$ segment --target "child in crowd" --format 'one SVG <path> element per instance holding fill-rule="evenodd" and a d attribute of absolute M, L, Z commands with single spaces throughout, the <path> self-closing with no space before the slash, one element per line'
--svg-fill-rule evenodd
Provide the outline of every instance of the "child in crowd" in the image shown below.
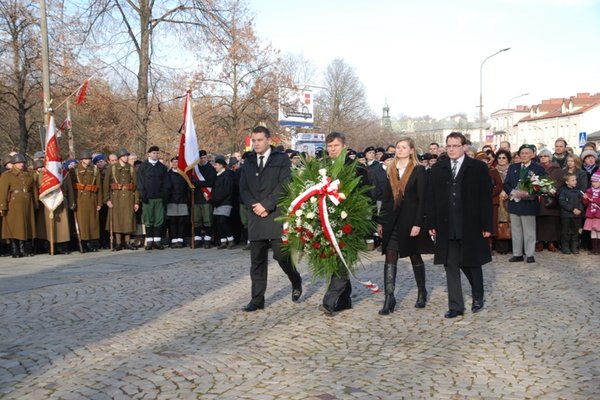
<path fill-rule="evenodd" d="M 581 228 L 583 215 L 585 210 L 582 202 L 583 194 L 577 187 L 577 179 L 575 174 L 567 172 L 564 176 L 564 184 L 561 189 L 559 195 L 559 201 L 561 217 L 561 245 L 563 254 L 579 254 L 579 232 Z"/>
<path fill-rule="evenodd" d="M 591 187 L 587 189 L 587 190 L 583 196 L 583 203 L 587 206 L 587 210 L 585 214 L 586 219 L 583 229 L 591 232 L 592 249 L 590 254 L 600 254 L 600 171 L 596 171 L 591 178 Z"/>

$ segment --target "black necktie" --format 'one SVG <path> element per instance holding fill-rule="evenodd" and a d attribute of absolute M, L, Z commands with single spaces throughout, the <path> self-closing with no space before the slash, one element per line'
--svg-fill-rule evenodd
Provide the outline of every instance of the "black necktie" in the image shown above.
<path fill-rule="evenodd" d="M 263 170 L 264 166 L 264 155 L 260 155 L 262 156 L 259 156 L 259 160 L 258 169 L 259 174 L 261 174 Z"/>

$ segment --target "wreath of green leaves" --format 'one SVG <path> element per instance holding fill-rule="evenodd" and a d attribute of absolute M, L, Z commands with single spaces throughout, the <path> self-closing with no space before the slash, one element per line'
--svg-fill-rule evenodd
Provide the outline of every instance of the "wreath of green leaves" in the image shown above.
<path fill-rule="evenodd" d="M 346 163 L 346 149 L 340 156 L 334 160 L 330 158 L 303 160 L 303 167 L 293 171 L 291 179 L 279 204 L 286 214 L 279 217 L 280 221 L 289 223 L 289 230 L 287 237 L 288 244 L 284 245 L 291 254 L 293 262 L 297 265 L 304 256 L 308 257 L 309 268 L 314 278 L 329 278 L 334 275 L 339 275 L 345 268 L 334 248 L 324 235 L 320 220 L 318 202 L 319 195 L 313 196 L 313 200 L 307 200 L 300 209 L 300 216 L 289 213 L 291 203 L 297 196 L 308 188 L 321 182 L 320 169 L 327 169 L 327 175 L 333 181 L 337 179 L 341 182 L 338 189 L 346 198 L 336 207 L 327 197 L 326 201 L 330 223 L 348 267 L 353 271 L 362 253 L 368 251 L 365 239 L 371 235 L 375 228 L 373 217 L 375 208 L 368 194 L 372 187 L 361 184 L 361 178 L 356 172 L 357 161 Z"/>

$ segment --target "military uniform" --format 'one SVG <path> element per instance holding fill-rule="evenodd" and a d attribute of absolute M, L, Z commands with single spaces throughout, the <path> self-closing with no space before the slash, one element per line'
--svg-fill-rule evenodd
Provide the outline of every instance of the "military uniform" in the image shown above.
<path fill-rule="evenodd" d="M 12 252 L 13 257 L 19 257 L 25 255 L 33 255 L 31 250 L 30 241 L 36 236 L 35 214 L 34 210 L 38 199 L 38 193 L 34 183 L 32 175 L 28 171 L 18 169 L 15 165 L 11 169 L 3 173 L 0 179 L 0 210 L 3 216 L 2 233 L 2 238 L 11 240 Z M 13 160 L 20 156 L 23 161 L 14 161 L 17 162 L 25 162 L 24 156 L 17 154 Z"/>
<path fill-rule="evenodd" d="M 98 168 L 92 164 L 86 167 L 80 162 L 71 172 L 71 179 L 73 183 L 73 188 L 76 194 L 75 211 L 75 216 L 79 229 L 80 240 L 85 243 L 88 251 L 97 251 L 98 247 L 99 231 L 99 216 L 98 209 L 102 203 L 101 177 Z M 83 151 L 80 159 L 92 158 L 87 156 L 89 152 Z"/>
<path fill-rule="evenodd" d="M 61 185 L 64 201 L 54 210 L 52 220 L 50 217 L 50 212 L 42 202 L 39 203 L 37 217 L 36 239 L 49 240 L 51 236 L 51 229 L 53 229 L 52 235 L 53 241 L 56 245 L 55 254 L 69 254 L 68 243 L 71 239 L 71 229 L 72 221 L 69 220 L 69 210 L 75 203 L 75 197 L 71 180 L 69 175 L 65 176 Z M 34 173 L 34 180 L 39 191 L 43 174 L 40 170 Z"/>
<path fill-rule="evenodd" d="M 136 231 L 136 224 L 135 207 L 139 202 L 139 197 L 136 187 L 136 180 L 137 176 L 136 171 L 128 162 L 123 164 L 121 160 L 115 164 L 110 165 L 107 169 L 103 185 L 104 203 L 111 202 L 113 207 L 109 209 L 109 214 L 106 228 L 110 230 L 110 224 L 112 219 L 112 230 L 114 234 L 125 234 L 124 243 L 120 235 L 116 235 L 117 245 L 113 250 L 120 250 L 122 243 L 125 248 L 134 249 L 129 242 L 131 234 Z M 123 156 L 128 156 L 129 154 L 125 149 L 121 149 L 117 155 L 119 158 Z"/>

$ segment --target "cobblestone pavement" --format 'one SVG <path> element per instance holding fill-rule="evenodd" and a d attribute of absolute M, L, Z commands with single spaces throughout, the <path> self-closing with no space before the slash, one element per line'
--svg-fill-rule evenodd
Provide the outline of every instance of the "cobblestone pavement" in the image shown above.
<path fill-rule="evenodd" d="M 398 309 L 388 318 L 377 315 L 384 297 L 354 284 L 354 308 L 329 319 L 317 310 L 326 285 L 320 281 L 312 282 L 305 264 L 299 267 L 305 281 L 303 299 L 298 305 L 290 301 L 291 288 L 283 272 L 272 262 L 265 310 L 247 314 L 240 310 L 249 300 L 249 253 L 242 250 L 204 250 L 180 249 L 59 256 L 39 256 L 17 260 L 0 258 L 0 399 L 195 399 L 369 399 L 432 398 L 449 399 L 506 398 L 591 399 L 600 397 L 599 320 L 600 257 L 537 253 L 538 264 L 507 263 L 508 256 L 496 256 L 494 262 L 484 267 L 487 302 L 484 311 L 453 320 L 443 319 L 447 301 L 443 268 L 431 265 L 431 257 L 426 257 L 430 302 L 424 310 L 415 309 L 416 289 L 408 261 L 400 262 L 397 287 Z M 357 275 L 362 279 L 370 279 L 382 286 L 382 258 L 374 252 Z"/>

